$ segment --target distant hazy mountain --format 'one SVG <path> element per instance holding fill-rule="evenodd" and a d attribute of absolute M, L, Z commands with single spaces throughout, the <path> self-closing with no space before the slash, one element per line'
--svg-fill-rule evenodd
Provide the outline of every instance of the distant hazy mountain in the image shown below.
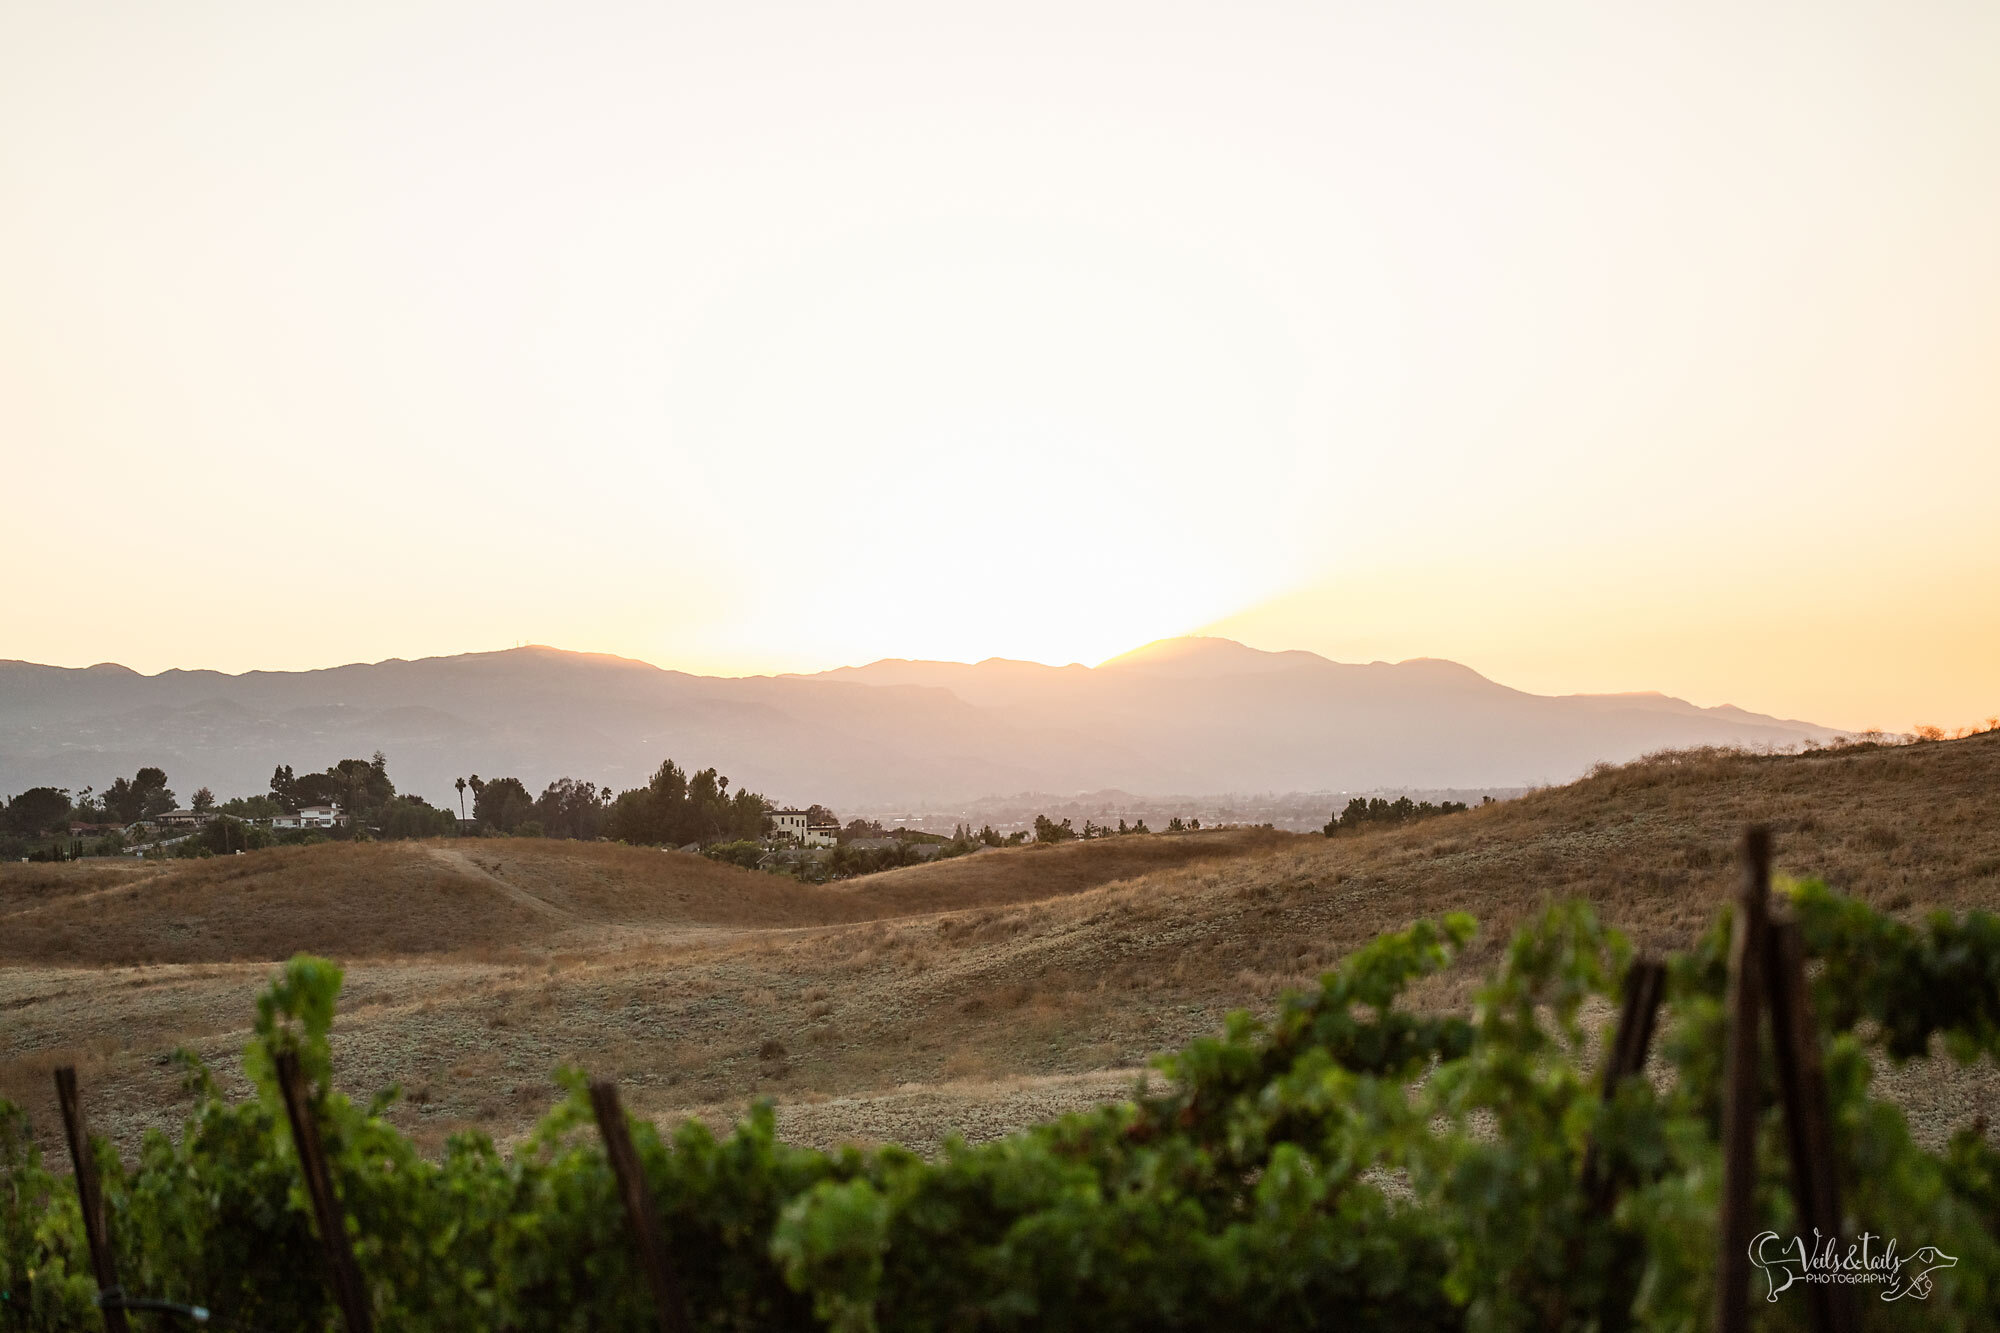
<path fill-rule="evenodd" d="M 1152 644 L 1093 668 L 990 659 L 977 664 L 892 660 L 805 676 L 708 679 L 625 659 L 541 647 L 299 672 L 170 671 L 147 677 L 113 664 L 77 669 L 0 661 L 0 794 L 39 784 L 101 787 L 144 764 L 162 765 L 183 798 L 205 784 L 222 796 L 260 792 L 278 763 L 303 771 L 381 748 L 400 787 L 449 804 L 456 775 L 519 776 L 533 789 L 563 774 L 619 787 L 639 784 L 664 757 L 709 766 L 783 801 L 877 808 L 1025 791 L 1070 792 L 1115 788 L 1141 794 L 1504 787 L 1566 780 L 1601 760 L 1624 760 L 1661 747 L 1707 744 L 1784 745 L 1833 734 L 1830 729 L 1651 694 L 1536 696 L 1498 685 L 1466 667 L 1433 658 L 1350 666 L 1304 652 L 1264 653 L 1224 639 L 1183 638 Z"/>

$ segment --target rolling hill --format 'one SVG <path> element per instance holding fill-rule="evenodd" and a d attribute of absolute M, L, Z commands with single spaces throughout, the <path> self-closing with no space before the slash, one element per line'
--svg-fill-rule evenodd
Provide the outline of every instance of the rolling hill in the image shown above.
<path fill-rule="evenodd" d="M 299 948 L 325 949 L 349 965 L 335 1048 L 341 1085 L 359 1093 L 399 1081 L 410 1095 L 396 1115 L 430 1145 L 469 1125 L 512 1136 L 549 1103 L 549 1073 L 566 1061 L 621 1080 L 633 1105 L 657 1116 L 733 1117 L 754 1095 L 777 1098 L 785 1134 L 822 1145 L 846 1138 L 931 1143 L 948 1129 L 982 1136 L 1124 1091 L 1147 1056 L 1212 1030 L 1233 1007 L 1264 1007 L 1379 932 L 1452 909 L 1473 912 L 1484 925 L 1467 963 L 1418 992 L 1421 999 L 1457 998 L 1526 916 L 1555 898 L 1581 897 L 1649 949 L 1682 949 L 1733 890 L 1733 842 L 1750 820 L 1775 828 L 1781 872 L 1822 874 L 1837 887 L 1893 912 L 2000 907 L 2000 826 L 1989 813 L 2000 779 L 2000 733 L 1958 741 L 1780 757 L 1702 751 L 1640 762 L 1498 805 L 1395 829 L 1333 839 L 1243 829 L 1007 849 L 817 888 L 658 851 L 523 839 L 282 849 L 198 863 L 0 867 L 0 1094 L 27 1101 L 50 1127 L 48 1069 L 78 1060 L 93 1091 L 93 1118 L 129 1145 L 142 1127 L 172 1122 L 180 1103 L 170 1052 L 187 1044 L 230 1081 L 256 993 L 276 960 Z M 1994 1070 L 1922 1065 L 1883 1073 L 1929 1141 L 2000 1094 Z"/>
<path fill-rule="evenodd" d="M 1523 787 L 1567 780 L 1600 761 L 1622 761 L 1661 748 L 1699 745 L 1784 746 L 1832 733 L 1812 725 L 1648 694 L 1554 697 L 1525 694 L 1441 659 L 1345 665 L 1305 652 L 1266 653 L 1222 639 L 1168 639 L 1092 668 L 991 660 L 976 664 L 888 661 L 801 677 L 699 678 L 620 658 L 536 648 L 295 672 L 167 671 L 148 677 L 111 664 L 77 669 L 0 661 L 0 793 L 43 784 L 81 789 L 157 763 L 184 795 L 203 785 L 225 795 L 260 792 L 279 763 L 304 771 L 383 749 L 402 787 L 448 805 L 453 777 L 519 775 L 533 791 L 564 774 L 620 788 L 640 784 L 664 757 L 720 768 L 738 782 L 783 801 L 879 810 L 1025 791 L 1074 792 L 1114 788 L 1141 794 Z"/>

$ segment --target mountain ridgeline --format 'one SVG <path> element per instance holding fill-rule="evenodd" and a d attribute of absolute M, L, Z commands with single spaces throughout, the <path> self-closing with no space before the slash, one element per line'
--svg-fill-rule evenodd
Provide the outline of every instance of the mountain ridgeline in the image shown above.
<path fill-rule="evenodd" d="M 115 665 L 69 668 L 0 661 L 0 792 L 45 784 L 77 788 L 144 765 L 161 765 L 187 784 L 228 792 L 262 791 L 276 762 L 331 763 L 346 755 L 387 751 L 407 789 L 451 805 L 454 777 L 471 771 L 519 773 L 534 784 L 568 774 L 616 790 L 644 785 L 664 754 L 697 754 L 781 801 L 849 807 L 920 806 L 1017 791 L 1262 792 L 1504 787 L 1566 781 L 1601 761 L 1622 761 L 1659 748 L 1705 745 L 1786 746 L 1834 734 L 1826 728 L 1651 694 L 1538 696 L 1509 688 L 1443 659 L 1345 665 L 1305 652 L 1264 653 L 1224 639 L 1167 639 L 1093 668 L 992 659 L 974 664 L 895 660 L 801 676 L 710 678 L 631 660 L 541 647 L 295 672 L 166 671 L 149 677 Z"/>

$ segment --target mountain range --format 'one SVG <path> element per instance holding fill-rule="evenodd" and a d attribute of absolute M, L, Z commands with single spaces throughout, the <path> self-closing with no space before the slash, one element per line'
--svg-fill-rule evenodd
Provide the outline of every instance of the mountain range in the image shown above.
<path fill-rule="evenodd" d="M 1308 652 L 1265 652 L 1217 637 L 1165 639 L 1091 668 L 994 659 L 973 664 L 893 659 L 806 675 L 707 678 L 617 657 L 538 647 L 295 672 L 171 670 L 148 676 L 110 663 L 80 669 L 0 661 L 0 794 L 35 785 L 100 788 L 148 763 L 162 766 L 182 798 L 205 785 L 222 797 L 261 792 L 279 763 L 303 772 L 381 749 L 400 788 L 451 805 L 457 775 L 518 776 L 533 790 L 564 774 L 618 788 L 638 785 L 667 756 L 688 767 L 712 766 L 783 803 L 822 802 L 838 810 L 929 806 L 1016 791 L 1073 792 L 1109 788 L 1144 794 L 1515 787 L 1568 780 L 1600 761 L 1620 761 L 1660 748 L 1719 744 L 1777 748 L 1837 734 L 1831 729 L 1725 707 L 1704 708 L 1657 693 L 1543 696 L 1518 691 L 1440 658 L 1344 665 Z"/>

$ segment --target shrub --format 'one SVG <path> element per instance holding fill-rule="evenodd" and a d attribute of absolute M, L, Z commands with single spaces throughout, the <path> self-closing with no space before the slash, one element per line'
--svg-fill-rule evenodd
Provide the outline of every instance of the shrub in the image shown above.
<path fill-rule="evenodd" d="M 703 849 L 702 854 L 710 859 L 738 866 L 747 869 L 755 869 L 766 852 L 762 844 L 754 840 L 740 840 L 731 842 L 713 844 Z"/>

